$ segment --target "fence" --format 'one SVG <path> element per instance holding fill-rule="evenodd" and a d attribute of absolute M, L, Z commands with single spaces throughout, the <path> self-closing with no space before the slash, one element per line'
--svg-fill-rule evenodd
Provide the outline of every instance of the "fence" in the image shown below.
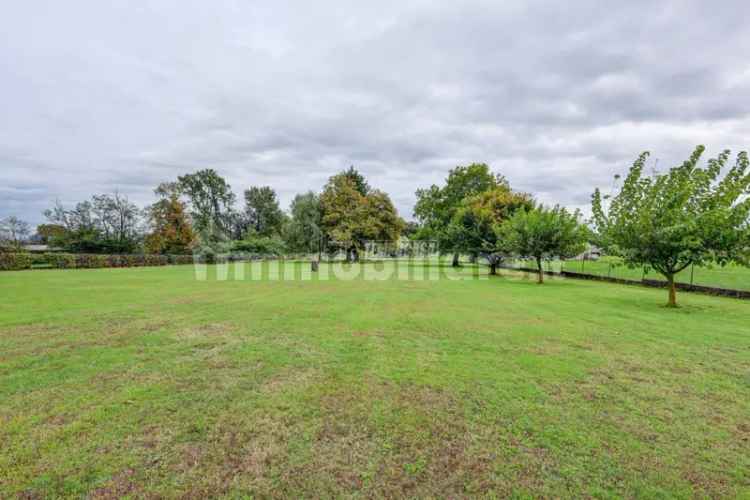
<path fill-rule="evenodd" d="M 662 276 L 655 271 L 642 268 L 632 268 L 603 259 L 601 260 L 557 260 L 543 262 L 543 269 L 547 274 L 580 279 L 591 279 L 616 283 L 657 287 L 666 287 L 666 282 Z M 718 266 L 704 267 L 692 266 L 676 276 L 677 289 L 746 299 L 750 298 L 750 269 L 736 265 L 728 265 L 724 267 Z M 536 264 L 525 260 L 516 260 L 503 267 L 537 273 Z"/>

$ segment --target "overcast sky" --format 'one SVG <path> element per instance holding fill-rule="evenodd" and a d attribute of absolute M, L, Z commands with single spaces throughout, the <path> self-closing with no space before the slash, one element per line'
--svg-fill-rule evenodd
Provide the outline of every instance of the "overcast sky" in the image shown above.
<path fill-rule="evenodd" d="M 0 217 L 15 214 L 35 224 L 44 221 L 41 212 L 58 198 L 68 205 L 97 193 L 119 191 L 141 206 L 153 201 L 152 188 L 183 173 L 210 166 L 226 177 L 237 195 L 250 185 L 270 185 L 278 191 L 285 209 L 295 193 L 319 189 L 330 175 L 354 163 L 374 186 L 389 192 L 403 217 L 411 218 L 415 189 L 443 181 L 450 167 L 484 161 L 508 178 L 515 188 L 534 193 L 541 201 L 586 209 L 594 186 L 611 188 L 613 174 L 624 172 L 641 150 L 651 150 L 661 170 L 686 157 L 697 143 L 705 143 L 710 153 L 750 148 L 750 4 L 746 1 L 630 2 L 403 2 L 345 2 L 157 1 L 5 1 L 0 19 Z"/>

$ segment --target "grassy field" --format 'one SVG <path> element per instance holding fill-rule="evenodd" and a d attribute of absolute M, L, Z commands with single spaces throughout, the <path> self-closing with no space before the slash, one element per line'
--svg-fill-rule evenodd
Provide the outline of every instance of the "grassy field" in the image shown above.
<path fill-rule="evenodd" d="M 739 290 L 750 290 L 750 268 L 736 265 L 704 267 L 697 266 L 691 271 L 690 267 L 676 276 L 676 281 L 683 283 L 691 283 L 698 285 Z M 644 277 L 655 280 L 664 280 L 663 276 L 652 270 L 644 275 L 643 268 L 630 268 L 624 265 L 612 266 L 604 261 L 594 261 L 570 260 L 561 263 L 560 261 L 546 262 L 544 266 L 546 270 L 557 271 L 563 269 L 567 271 L 584 273 L 623 279 L 640 280 Z M 536 264 L 532 261 L 517 261 L 516 264 L 536 269 Z"/>
<path fill-rule="evenodd" d="M 289 281 L 255 280 L 195 281 L 192 266 L 156 268 L 7 272 L 0 277 L 0 497 L 241 496 L 272 497 L 390 496 L 511 496 L 678 497 L 750 496 L 750 302 L 683 293 L 679 310 L 665 309 L 665 291 L 557 278 L 542 286 L 507 273 L 498 278 L 430 281 L 369 280 Z"/>

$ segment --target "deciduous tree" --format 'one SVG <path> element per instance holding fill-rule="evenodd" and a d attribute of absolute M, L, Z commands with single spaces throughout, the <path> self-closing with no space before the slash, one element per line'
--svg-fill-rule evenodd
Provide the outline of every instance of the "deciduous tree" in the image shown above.
<path fill-rule="evenodd" d="M 206 169 L 178 177 L 179 189 L 188 199 L 194 229 L 200 234 L 203 239 L 210 240 L 207 243 L 223 240 L 229 236 L 233 219 L 233 207 L 235 200 L 235 196 L 232 192 L 230 184 L 213 169 Z"/>
<path fill-rule="evenodd" d="M 319 252 L 322 250 L 321 245 L 321 240 L 323 236 L 322 217 L 320 199 L 314 192 L 310 192 L 297 195 L 292 202 L 290 207 L 291 215 L 290 223 L 286 226 L 284 233 L 284 239 L 289 250 L 300 252 Z"/>
<path fill-rule="evenodd" d="M 0 243 L 6 243 L 16 248 L 20 248 L 22 244 L 30 234 L 30 227 L 28 223 L 15 216 L 10 216 L 0 220 Z"/>
<path fill-rule="evenodd" d="M 403 230 L 404 222 L 398 215 L 388 195 L 378 190 L 367 189 L 366 194 L 362 194 L 362 183 L 351 177 L 351 169 L 330 178 L 320 198 L 322 213 L 322 226 L 326 235 L 329 239 L 344 245 L 348 260 L 358 260 L 367 240 L 395 241 Z"/>
<path fill-rule="evenodd" d="M 530 210 L 523 209 L 517 212 L 504 223 L 496 228 L 499 239 L 507 251 L 522 257 L 530 257 L 535 260 L 538 271 L 538 283 L 544 283 L 542 261 L 556 257 L 568 258 L 578 254 L 584 250 L 589 234 L 587 227 L 581 223 L 579 210 L 571 213 L 564 208 L 557 206 L 551 209 L 540 206 Z"/>
<path fill-rule="evenodd" d="M 45 211 L 45 215 L 51 224 L 62 226 L 65 230 L 61 236 L 55 238 L 53 243 L 71 252 L 90 253 L 132 253 L 138 249 L 142 236 L 142 212 L 124 196 L 116 193 L 112 195 L 94 195 L 91 201 L 78 202 L 73 209 L 66 209 L 58 200 L 53 208 Z"/>
<path fill-rule="evenodd" d="M 454 234 L 449 230 L 450 224 L 465 199 L 507 183 L 503 177 L 492 173 L 486 164 L 472 164 L 468 166 L 459 166 L 451 170 L 443 187 L 433 185 L 429 188 L 416 190 L 417 202 L 414 209 L 414 214 L 421 227 L 417 238 L 433 240 L 437 242 L 442 253 L 453 252 L 453 266 L 459 266 L 459 242 L 454 239 Z"/>
<path fill-rule="evenodd" d="M 186 206 L 179 196 L 179 191 L 175 189 L 169 189 L 166 185 L 162 185 L 154 191 L 161 198 L 147 209 L 151 230 L 147 236 L 145 242 L 146 249 L 151 253 L 183 255 L 191 252 L 196 243 L 197 239 L 186 211 Z"/>
<path fill-rule="evenodd" d="M 508 219 L 519 210 L 533 208 L 533 201 L 529 195 L 512 191 L 505 182 L 492 189 L 481 193 L 464 200 L 451 221 L 446 232 L 447 237 L 453 242 L 453 247 L 459 251 L 483 257 L 487 260 L 490 266 L 490 274 L 495 275 L 497 266 L 502 260 L 505 254 L 502 242 L 498 237 L 496 227 Z"/>
<path fill-rule="evenodd" d="M 50 245 L 54 245 L 56 240 L 58 241 L 65 237 L 66 229 L 62 225 L 56 224 L 41 224 L 37 226 L 36 232 L 42 244 Z"/>
<path fill-rule="evenodd" d="M 245 225 L 244 232 L 251 231 L 256 235 L 262 237 L 269 237 L 273 235 L 279 236 L 284 220 L 284 215 L 279 206 L 275 191 L 271 187 L 267 186 L 259 187 L 253 186 L 244 192 L 245 208 L 243 220 Z"/>
<path fill-rule="evenodd" d="M 750 176 L 747 152 L 739 153 L 733 166 L 722 177 L 722 172 L 730 158 L 730 151 L 726 150 L 702 167 L 698 164 L 705 148 L 699 145 L 687 161 L 663 174 L 644 175 L 643 171 L 649 154 L 643 152 L 632 166 L 620 190 L 606 208 L 604 199 L 598 189 L 593 194 L 593 220 L 601 242 L 612 253 L 620 255 L 631 265 L 643 265 L 654 269 L 665 277 L 669 291 L 668 306 L 677 306 L 675 276 L 691 265 L 714 264 L 724 265 L 732 261 L 747 264 L 750 235 L 748 220 L 750 213 Z"/>

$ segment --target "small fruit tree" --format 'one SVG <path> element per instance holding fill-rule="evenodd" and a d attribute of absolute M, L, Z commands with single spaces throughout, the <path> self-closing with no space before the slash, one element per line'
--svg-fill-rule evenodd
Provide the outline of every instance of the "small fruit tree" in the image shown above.
<path fill-rule="evenodd" d="M 648 266 L 665 276 L 669 291 L 668 307 L 677 307 L 675 276 L 692 264 L 699 265 L 713 263 L 724 265 L 730 262 L 747 263 L 750 245 L 750 228 L 747 220 L 750 215 L 750 177 L 747 152 L 738 153 L 735 164 L 725 175 L 721 174 L 731 154 L 727 149 L 716 158 L 710 159 L 704 169 L 698 165 L 705 148 L 699 145 L 687 161 L 663 174 L 644 175 L 643 170 L 649 152 L 642 153 L 633 165 L 619 193 L 614 196 L 606 210 L 602 195 L 597 188 L 592 197 L 593 221 L 600 241 L 609 251 L 622 256 L 628 264 Z"/>

